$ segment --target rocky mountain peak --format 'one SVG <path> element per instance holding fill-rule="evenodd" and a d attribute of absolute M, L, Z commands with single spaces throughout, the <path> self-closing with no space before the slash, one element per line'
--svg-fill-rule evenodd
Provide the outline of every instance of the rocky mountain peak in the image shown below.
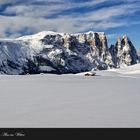
<path fill-rule="evenodd" d="M 130 40 L 127 36 L 118 37 L 115 45 L 111 45 L 108 49 L 108 44 L 106 36 L 104 32 L 95 32 L 91 31 L 84 33 L 71 34 L 67 33 L 61 33 L 49 31 L 45 31 L 32 35 L 25 36 L 12 40 L 0 40 L 0 73 L 5 74 L 25 74 L 29 73 L 33 74 L 38 73 L 55 73 L 59 74 L 68 73 L 76 73 L 85 71 L 96 70 L 105 70 L 112 67 L 117 68 L 124 66 L 132 65 L 138 63 L 138 56 L 135 48 Z"/>
<path fill-rule="evenodd" d="M 117 38 L 117 41 L 115 46 L 111 46 L 110 49 L 110 53 L 112 54 L 114 65 L 115 63 L 116 67 L 122 67 L 132 65 L 138 63 L 139 61 L 138 57 L 137 52 L 134 46 L 130 40 L 127 35 L 124 35 L 122 38 L 120 37 Z"/>
<path fill-rule="evenodd" d="M 121 41 L 121 37 L 119 36 L 118 35 L 116 45 L 120 50 L 122 47 L 121 44 L 122 46 Z"/>

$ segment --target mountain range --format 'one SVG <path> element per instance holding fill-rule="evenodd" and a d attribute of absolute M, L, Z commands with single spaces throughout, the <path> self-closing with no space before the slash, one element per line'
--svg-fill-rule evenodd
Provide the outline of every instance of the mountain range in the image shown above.
<path fill-rule="evenodd" d="M 11 74 L 9 75 L 17 74 L 27 74 L 50 73 L 62 74 L 67 73 L 77 73 L 86 71 L 97 70 L 104 70 L 114 68 L 119 68 L 128 66 L 139 63 L 139 58 L 136 50 L 133 44 L 129 38 L 125 34 L 122 38 L 120 37 L 117 38 L 116 44 L 112 45 L 109 48 L 106 36 L 104 32 L 94 32 L 90 31 L 85 33 L 79 33 L 73 34 L 65 33 L 61 33 L 49 31 L 44 31 L 33 35 L 24 36 L 16 39 L 0 39 L 0 74 Z"/>

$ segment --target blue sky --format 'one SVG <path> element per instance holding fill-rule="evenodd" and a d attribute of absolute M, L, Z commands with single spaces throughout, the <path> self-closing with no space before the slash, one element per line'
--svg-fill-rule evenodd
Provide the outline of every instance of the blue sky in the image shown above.
<path fill-rule="evenodd" d="M 117 42 L 116 41 L 117 36 L 121 36 L 127 34 L 133 43 L 136 48 L 140 48 L 140 0 L 0 0 L 0 38 L 6 37 L 11 38 L 19 37 L 19 36 L 36 33 L 45 30 L 50 30 L 60 32 L 76 33 L 77 32 L 85 32 L 90 30 L 98 32 L 98 31 L 105 32 L 108 38 L 109 44 Z"/>

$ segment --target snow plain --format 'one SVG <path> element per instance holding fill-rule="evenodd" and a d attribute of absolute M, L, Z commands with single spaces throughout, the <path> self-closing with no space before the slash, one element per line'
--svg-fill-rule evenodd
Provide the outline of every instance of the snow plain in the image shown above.
<path fill-rule="evenodd" d="M 35 127 L 33 128 L 47 127 L 51 128 L 52 127 L 77 127 L 75 128 L 82 127 L 120 127 L 140 127 L 140 64 L 135 65 L 130 67 L 118 70 L 98 71 L 96 76 L 92 77 L 85 77 L 83 73 L 75 75 L 71 74 L 65 75 L 56 75 L 50 74 L 14 76 L 0 75 L 0 127 L 12 127 L 10 128 L 19 127 Z"/>

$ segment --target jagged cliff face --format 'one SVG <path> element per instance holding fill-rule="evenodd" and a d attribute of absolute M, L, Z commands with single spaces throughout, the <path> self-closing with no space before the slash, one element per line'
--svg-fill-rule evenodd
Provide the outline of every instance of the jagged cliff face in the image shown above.
<path fill-rule="evenodd" d="M 118 40 L 115 46 L 111 46 L 108 50 L 107 40 L 105 34 L 100 32 L 100 33 L 91 32 L 75 34 L 60 33 L 52 32 L 41 32 L 37 34 L 29 36 L 22 37 L 14 40 L 0 40 L 0 73 L 9 74 L 25 74 L 29 73 L 33 74 L 38 73 L 56 73 L 60 74 L 67 73 L 76 73 L 85 71 L 96 70 L 103 70 L 114 67 L 118 67 L 122 64 L 131 65 L 136 63 L 137 59 L 136 51 L 130 40 L 128 38 L 118 39 Z"/>
<path fill-rule="evenodd" d="M 37 60 L 38 64 L 39 65 L 40 65 L 40 61 L 43 61 L 42 65 L 46 67 L 46 60 L 50 62 L 50 66 L 54 68 L 60 73 L 67 73 L 72 72 L 70 73 L 75 73 L 83 71 L 88 71 L 93 69 L 97 69 L 101 70 L 106 69 L 111 65 L 113 65 L 112 61 L 111 56 L 108 51 L 107 42 L 106 38 L 104 33 L 100 33 L 88 32 L 89 33 L 77 34 L 49 34 L 45 36 L 41 39 L 39 40 L 44 47 L 42 49 L 37 55 L 39 59 Z M 44 60 L 44 56 L 45 54 L 46 58 Z"/>
<path fill-rule="evenodd" d="M 125 35 L 124 37 L 123 35 L 123 38 L 118 37 L 117 41 L 115 46 L 112 45 L 110 48 L 110 52 L 113 58 L 114 59 L 112 59 L 115 66 L 119 68 L 120 67 L 129 66 L 135 64 L 139 62 L 139 60 L 136 49 L 135 48 L 129 38 Z"/>

